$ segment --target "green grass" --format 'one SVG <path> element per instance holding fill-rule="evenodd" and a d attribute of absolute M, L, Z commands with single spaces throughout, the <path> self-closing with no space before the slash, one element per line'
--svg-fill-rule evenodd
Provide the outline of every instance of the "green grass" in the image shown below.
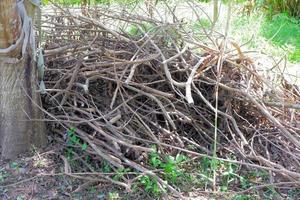
<path fill-rule="evenodd" d="M 289 52 L 288 57 L 291 62 L 296 62 L 300 61 L 300 19 L 298 19 L 291 17 L 286 14 L 282 14 L 274 16 L 271 20 L 265 19 L 262 25 L 261 30 L 261 35 L 272 42 L 275 45 L 283 48 L 289 50 Z"/>
<path fill-rule="evenodd" d="M 203 28 L 211 28 L 212 24 L 211 25 L 211 21 L 206 18 L 201 18 L 197 21 L 199 22 L 197 22 L 193 25 L 193 29 L 197 31 L 197 30 L 201 30 Z"/>
<path fill-rule="evenodd" d="M 242 16 L 238 15 L 233 17 L 230 29 L 232 30 L 230 36 L 239 44 L 247 43 L 247 49 L 264 52 L 268 55 L 276 57 L 281 57 L 286 55 L 289 61 L 295 63 L 300 62 L 300 20 L 289 16 L 286 14 L 281 14 L 274 16 L 270 19 L 264 14 L 260 12 L 256 12 L 247 17 L 246 15 Z"/>

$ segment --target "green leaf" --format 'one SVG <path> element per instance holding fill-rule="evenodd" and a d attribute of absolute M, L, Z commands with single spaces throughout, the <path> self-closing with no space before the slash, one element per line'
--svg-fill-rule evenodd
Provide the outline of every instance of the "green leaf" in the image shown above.
<path fill-rule="evenodd" d="M 13 169 L 17 169 L 19 167 L 18 164 L 19 163 L 13 162 L 10 164 L 10 167 Z"/>
<path fill-rule="evenodd" d="M 67 134 L 70 138 L 75 132 L 76 128 L 75 127 L 71 127 L 71 128 L 67 130 Z"/>
<path fill-rule="evenodd" d="M 84 142 L 82 145 L 82 150 L 85 151 L 86 150 L 88 146 L 87 143 Z"/>
<path fill-rule="evenodd" d="M 218 160 L 214 159 L 212 159 L 211 162 L 211 166 L 212 170 L 217 170 L 218 168 Z"/>
<path fill-rule="evenodd" d="M 185 155 L 177 154 L 176 157 L 175 161 L 176 159 L 176 163 L 180 163 L 187 160 L 187 157 Z"/>
<path fill-rule="evenodd" d="M 228 191 L 228 187 L 226 186 L 221 186 L 221 191 L 224 192 Z"/>
<path fill-rule="evenodd" d="M 167 173 L 171 173 L 174 169 L 174 165 L 171 163 L 166 163 L 168 164 L 163 164 L 162 167 L 163 167 L 165 172 Z"/>
<path fill-rule="evenodd" d="M 175 158 L 172 156 L 167 156 L 167 162 L 171 164 L 175 164 Z"/>
<path fill-rule="evenodd" d="M 72 142 L 76 144 L 77 139 L 76 135 L 72 135 L 70 139 Z"/>

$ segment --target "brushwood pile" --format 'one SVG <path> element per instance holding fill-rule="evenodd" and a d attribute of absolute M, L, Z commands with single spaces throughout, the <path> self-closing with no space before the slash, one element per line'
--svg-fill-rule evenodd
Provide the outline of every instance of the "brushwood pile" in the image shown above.
<path fill-rule="evenodd" d="M 167 155 L 174 158 L 178 155 L 183 155 L 187 158 L 181 170 L 185 173 L 194 174 L 197 169 L 197 161 L 206 158 L 237 164 L 239 168 L 237 172 L 240 176 L 247 171 L 266 170 L 274 181 L 287 182 L 287 186 L 298 188 L 300 177 L 300 138 L 299 87 L 282 79 L 278 88 L 271 88 L 269 81 L 260 74 L 252 58 L 241 51 L 241 47 L 220 33 L 214 33 L 203 38 L 195 36 L 185 28 L 185 22 L 181 20 L 169 22 L 116 10 L 102 9 L 95 7 L 83 12 L 78 9 L 62 9 L 57 7 L 43 15 L 43 43 L 45 62 L 44 88 L 41 88 L 43 105 L 49 134 L 59 143 L 73 148 L 74 153 L 72 158 L 82 161 L 80 167 L 74 168 L 68 167 L 67 173 L 81 172 L 93 178 L 104 179 L 130 191 L 134 182 L 143 174 L 156 180 L 159 188 L 178 196 L 182 195 L 182 190 L 165 176 L 165 171 L 157 169 L 151 161 L 152 155 Z M 108 165 L 113 173 L 121 169 L 131 169 L 122 174 L 120 179 L 114 179 L 114 173 L 98 175 L 94 173 L 104 165 Z M 220 174 L 222 169 L 217 169 L 216 174 L 217 183 L 222 181 Z M 242 188 L 239 182 L 231 183 L 232 187 Z M 88 156 L 92 167 L 81 159 Z M 209 186 L 207 190 L 211 191 L 213 186 Z"/>

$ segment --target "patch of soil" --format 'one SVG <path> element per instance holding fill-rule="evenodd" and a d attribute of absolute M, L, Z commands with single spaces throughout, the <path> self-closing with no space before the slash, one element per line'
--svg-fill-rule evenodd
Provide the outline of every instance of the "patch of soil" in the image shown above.
<path fill-rule="evenodd" d="M 53 150 L 49 151 L 46 151 L 42 153 L 35 152 L 34 155 L 23 155 L 13 161 L 6 161 L 0 160 L 0 199 L 5 200 L 15 199 L 20 200 L 25 200 L 29 199 L 34 200 L 42 199 L 45 200 L 76 199 L 80 200 L 87 199 L 137 199 L 137 198 L 152 199 L 144 193 L 129 194 L 121 188 L 116 187 L 110 183 L 96 182 L 90 183 L 85 180 L 79 180 L 71 176 L 64 174 L 64 164 Z"/>

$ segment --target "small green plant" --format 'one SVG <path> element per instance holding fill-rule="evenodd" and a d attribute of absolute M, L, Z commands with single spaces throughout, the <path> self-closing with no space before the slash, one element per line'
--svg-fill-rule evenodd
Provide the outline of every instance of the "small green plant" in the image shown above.
<path fill-rule="evenodd" d="M 88 146 L 86 142 L 81 142 L 81 139 L 75 134 L 76 128 L 73 127 L 71 128 L 67 131 L 68 140 L 68 144 L 71 145 L 77 145 L 81 147 L 82 151 L 85 151 L 86 150 Z"/>
<path fill-rule="evenodd" d="M 146 192 L 156 197 L 160 195 L 162 191 L 159 187 L 158 184 L 157 180 L 154 178 L 149 177 L 151 176 L 145 175 L 143 176 L 139 179 L 140 184 L 144 187 L 144 188 Z"/>
<path fill-rule="evenodd" d="M 127 173 L 131 171 L 131 169 L 129 168 L 119 168 L 118 170 L 117 168 L 117 173 L 113 176 L 113 180 L 118 181 Z"/>
<path fill-rule="evenodd" d="M 236 173 L 238 166 L 235 164 L 228 162 L 224 162 L 223 165 L 225 170 L 221 173 L 221 191 L 226 192 L 227 192 L 229 185 L 229 184 L 233 183 L 238 180 L 240 180 L 240 176 L 237 174 Z"/>
<path fill-rule="evenodd" d="M 157 151 L 155 146 L 154 148 L 153 146 L 153 152 L 150 153 L 150 160 L 149 158 L 150 165 L 156 168 L 161 166 L 162 162 L 162 161 L 159 155 L 156 151 Z"/>
<path fill-rule="evenodd" d="M 201 157 L 199 168 L 200 166 L 200 172 L 199 174 L 203 183 L 206 185 L 214 181 L 212 179 L 213 173 L 213 166 L 216 170 L 217 168 L 217 163 L 213 164 L 212 163 L 212 159 L 206 158 L 208 157 L 203 157 L 202 159 Z"/>
<path fill-rule="evenodd" d="M 2 168 L 0 170 L 0 183 L 5 181 L 6 178 L 9 177 L 9 173 Z"/>
<path fill-rule="evenodd" d="M 280 196 L 273 186 L 268 186 L 270 187 L 267 187 L 265 191 L 263 193 L 263 199 L 269 200 L 278 199 Z"/>
<path fill-rule="evenodd" d="M 72 159 L 74 150 L 74 146 L 79 146 L 81 149 L 81 151 L 86 151 L 88 147 L 88 145 L 87 143 L 82 141 L 75 133 L 76 132 L 76 128 L 74 127 L 70 127 L 72 128 L 68 129 L 66 133 L 67 137 L 67 144 L 68 146 L 66 150 L 66 157 L 70 160 Z"/>
<path fill-rule="evenodd" d="M 88 147 L 88 144 L 84 141 L 77 135 L 76 134 L 76 128 L 74 127 L 72 127 L 68 129 L 65 134 L 67 147 L 64 149 L 64 155 L 68 160 L 72 168 L 75 168 L 83 161 L 87 167 L 92 168 L 94 167 L 91 164 L 91 157 L 90 155 L 86 155 L 85 153 Z M 74 159 L 74 155 L 78 155 L 82 156 L 82 159 Z"/>
<path fill-rule="evenodd" d="M 247 189 L 251 187 L 252 185 L 252 184 L 247 177 L 241 176 L 240 176 L 239 180 L 241 184 L 241 186 L 243 189 Z"/>
<path fill-rule="evenodd" d="M 184 177 L 185 175 L 184 170 L 180 168 L 180 165 L 182 162 L 187 160 L 187 157 L 181 154 L 177 154 L 177 156 L 175 157 L 169 156 L 169 155 L 163 160 L 159 154 L 157 152 L 155 146 L 153 149 L 154 151 L 150 153 L 150 157 L 149 160 L 150 165 L 157 169 L 162 169 L 164 178 L 168 181 L 174 184 L 175 184 L 179 177 Z"/>
<path fill-rule="evenodd" d="M 199 0 L 197 1 L 207 3 L 211 1 L 212 0 Z"/>
<path fill-rule="evenodd" d="M 94 0 L 94 3 L 97 4 L 102 4 L 109 5 L 111 2 L 111 0 Z"/>
<path fill-rule="evenodd" d="M 213 185 L 213 172 L 216 171 L 216 176 L 217 184 L 222 192 L 227 192 L 230 188 L 235 187 L 238 185 L 243 189 L 247 189 L 254 185 L 252 182 L 262 182 L 260 183 L 268 182 L 268 173 L 263 170 L 257 170 L 243 175 L 239 174 L 239 165 L 231 162 L 223 161 L 218 160 L 204 157 L 200 161 L 198 179 L 198 181 L 204 185 L 209 186 Z M 242 199 L 247 199 L 246 196 L 238 196 Z M 252 197 L 248 199 L 253 199 Z M 235 158 L 230 158 L 233 159 Z"/>
<path fill-rule="evenodd" d="M 183 156 L 185 155 L 177 154 L 177 155 L 175 158 L 171 156 L 167 156 L 166 161 L 166 162 L 161 163 L 160 167 L 164 170 L 165 174 L 164 173 L 165 178 L 171 182 L 172 183 L 176 183 L 179 177 L 183 177 L 186 175 L 180 167 L 180 163 L 188 159 L 186 158 L 188 157 Z"/>
<path fill-rule="evenodd" d="M 117 192 L 109 192 L 108 194 L 108 198 L 109 200 L 113 200 L 120 199 L 119 193 Z"/>
<path fill-rule="evenodd" d="M 91 186 L 90 188 L 89 186 L 88 192 L 91 193 L 96 193 L 97 192 L 97 188 L 95 186 Z"/>
<path fill-rule="evenodd" d="M 101 171 L 104 173 L 110 173 L 112 170 L 111 166 L 109 165 L 107 161 L 103 161 L 102 165 L 101 166 Z"/>
<path fill-rule="evenodd" d="M 163 159 L 161 155 L 157 152 L 157 150 L 156 146 L 152 146 L 153 151 L 150 154 L 148 162 L 152 167 L 161 172 L 161 176 L 168 182 L 175 185 L 179 184 L 179 180 L 186 180 L 190 178 L 190 176 L 184 172 L 184 171 L 181 166 L 181 165 L 183 161 L 187 161 L 187 157 L 186 156 L 181 154 L 177 154 L 175 157 L 168 155 Z M 148 175 L 143 175 L 143 176 L 139 178 L 139 183 L 138 181 L 137 186 L 142 186 L 145 190 L 145 191 L 153 196 L 157 197 L 158 196 L 162 193 L 163 188 L 159 187 L 157 179 Z"/>

